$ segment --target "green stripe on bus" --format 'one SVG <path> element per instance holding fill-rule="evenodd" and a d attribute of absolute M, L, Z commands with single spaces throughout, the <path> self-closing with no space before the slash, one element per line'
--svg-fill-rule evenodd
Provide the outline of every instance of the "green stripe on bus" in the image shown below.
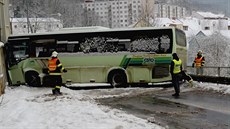
<path fill-rule="evenodd" d="M 120 66 L 120 67 L 127 68 L 128 64 L 129 64 L 130 58 L 127 58 L 127 55 L 125 55 L 122 60 Z"/>
<path fill-rule="evenodd" d="M 171 62 L 171 60 L 155 60 L 155 63 L 158 64 L 162 64 L 162 63 L 166 64 L 170 64 Z"/>
<path fill-rule="evenodd" d="M 127 58 L 127 55 L 125 55 L 121 62 L 120 67 L 127 68 L 128 65 L 142 65 L 143 63 L 143 58 Z M 155 58 L 155 64 L 170 64 L 171 62 L 171 57 L 159 57 Z"/>
<path fill-rule="evenodd" d="M 124 56 L 120 64 L 120 67 L 123 67 L 126 59 L 127 55 L 124 55 Z"/>
<path fill-rule="evenodd" d="M 133 58 L 131 59 L 129 64 L 140 64 L 140 66 L 143 62 L 143 58 Z"/>
<path fill-rule="evenodd" d="M 158 57 L 160 58 L 156 58 L 155 61 L 156 64 L 164 63 L 165 64 L 170 64 L 171 62 L 171 57 Z"/>

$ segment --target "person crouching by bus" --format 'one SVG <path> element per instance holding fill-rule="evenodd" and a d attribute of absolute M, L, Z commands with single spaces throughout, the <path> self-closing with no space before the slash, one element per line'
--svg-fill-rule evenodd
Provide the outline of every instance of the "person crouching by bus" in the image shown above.
<path fill-rule="evenodd" d="M 202 55 L 202 51 L 200 49 L 197 54 L 197 57 L 195 58 L 193 63 L 192 66 L 193 68 L 195 65 L 196 69 L 196 75 L 203 75 L 203 67 L 205 63 L 205 59 Z"/>
<path fill-rule="evenodd" d="M 176 53 L 174 53 L 172 54 L 173 60 L 171 62 L 170 72 L 172 77 L 172 81 L 175 91 L 174 95 L 173 93 L 172 96 L 179 97 L 180 89 L 179 82 L 181 75 L 182 67 L 182 63 L 181 58 L 180 60 Z"/>
<path fill-rule="evenodd" d="M 49 82 L 52 82 L 52 88 L 53 86 L 52 93 L 55 95 L 59 95 L 61 94 L 60 89 L 62 85 L 62 80 L 61 73 L 63 72 L 67 72 L 67 71 L 62 65 L 62 64 L 58 58 L 58 54 L 55 50 L 54 52 L 52 52 L 51 58 L 48 62 L 48 66 L 50 78 L 52 80 Z"/>

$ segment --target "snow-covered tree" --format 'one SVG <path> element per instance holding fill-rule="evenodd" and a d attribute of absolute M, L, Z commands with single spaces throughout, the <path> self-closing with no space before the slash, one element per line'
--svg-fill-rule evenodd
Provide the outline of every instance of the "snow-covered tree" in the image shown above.
<path fill-rule="evenodd" d="M 205 65 L 211 67 L 229 67 L 230 61 L 230 39 L 227 38 L 222 35 L 218 32 L 216 32 L 209 36 L 205 36 L 193 37 L 193 44 L 189 44 L 188 55 L 188 64 L 190 64 L 191 65 L 195 58 L 199 49 L 203 51 L 203 55 L 205 58 Z M 217 74 L 217 68 L 215 72 L 214 69 L 209 69 L 211 70 L 206 70 L 205 72 L 213 75 L 213 73 Z M 222 73 L 229 73 L 230 71 L 227 69 L 222 69 Z"/>

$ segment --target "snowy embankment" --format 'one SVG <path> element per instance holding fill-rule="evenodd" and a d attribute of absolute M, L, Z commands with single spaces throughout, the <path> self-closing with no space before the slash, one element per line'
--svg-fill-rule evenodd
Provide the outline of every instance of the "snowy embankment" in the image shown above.
<path fill-rule="evenodd" d="M 230 85 L 219 84 L 211 83 L 204 83 L 194 82 L 194 86 L 198 88 L 202 88 L 204 90 L 211 90 L 215 91 L 219 93 L 226 94 L 230 94 Z"/>
<path fill-rule="evenodd" d="M 13 88 L 7 87 L 5 95 L 0 96 L 0 128 L 3 129 L 159 129 L 164 128 L 159 126 L 152 123 L 148 123 L 147 120 L 141 119 L 136 117 L 132 115 L 126 114 L 125 112 L 100 105 L 95 102 L 92 96 L 84 94 L 84 91 L 73 91 L 66 88 L 61 89 L 64 95 L 55 97 L 56 96 L 49 95 L 52 89 L 48 88 L 32 88 L 23 86 Z"/>

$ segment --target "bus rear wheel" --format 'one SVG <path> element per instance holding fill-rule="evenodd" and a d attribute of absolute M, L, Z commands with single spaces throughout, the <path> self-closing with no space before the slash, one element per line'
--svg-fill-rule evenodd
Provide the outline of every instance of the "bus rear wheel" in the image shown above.
<path fill-rule="evenodd" d="M 109 76 L 109 83 L 110 83 L 112 87 L 126 87 L 127 85 L 127 79 L 126 74 L 122 71 L 114 71 L 110 73 Z"/>
<path fill-rule="evenodd" d="M 41 85 L 41 83 L 40 78 L 38 73 L 33 71 L 29 71 L 25 73 L 25 80 L 27 84 L 28 85 L 34 87 L 42 86 Z"/>

